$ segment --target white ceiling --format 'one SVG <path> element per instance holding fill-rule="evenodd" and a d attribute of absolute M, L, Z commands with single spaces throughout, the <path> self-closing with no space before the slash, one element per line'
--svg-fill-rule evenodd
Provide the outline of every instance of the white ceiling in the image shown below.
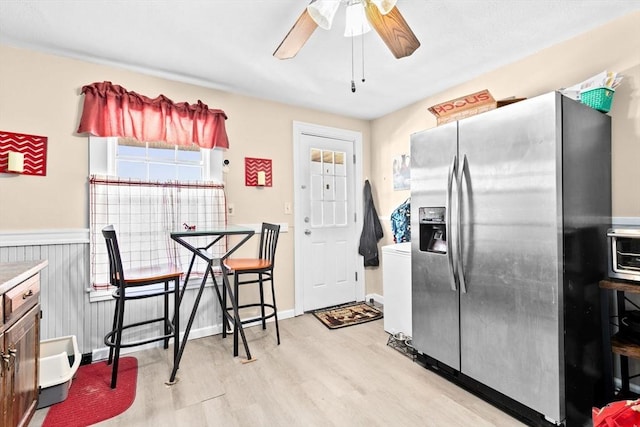
<path fill-rule="evenodd" d="M 344 7 L 338 12 L 332 29 L 328 31 L 318 28 L 295 58 L 280 61 L 271 55 L 307 4 L 304 0 L 0 0 L 0 43 L 128 68 L 150 74 L 223 90 L 365 119 L 376 118 L 603 24 L 627 13 L 640 10 L 640 0 L 399 0 L 396 5 L 422 44 L 411 57 L 396 60 L 374 31 L 364 35 L 364 61 L 366 82 L 362 83 L 361 39 L 356 39 L 355 73 L 357 90 L 351 93 L 351 38 L 344 38 Z"/>

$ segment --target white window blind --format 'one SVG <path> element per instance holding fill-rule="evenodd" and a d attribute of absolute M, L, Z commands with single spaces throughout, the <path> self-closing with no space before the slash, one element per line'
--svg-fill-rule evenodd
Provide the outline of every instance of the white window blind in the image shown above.
<path fill-rule="evenodd" d="M 102 230 L 106 225 L 113 225 L 117 233 L 124 269 L 167 264 L 171 262 L 186 271 L 191 259 L 191 252 L 174 242 L 169 236 L 169 232 L 184 229 L 184 224 L 195 226 L 197 231 L 217 228 L 225 225 L 225 196 L 223 184 L 203 182 L 153 182 L 92 175 L 90 179 L 90 198 L 91 266 L 92 282 L 94 289 L 105 289 L 108 285 L 108 260 Z M 223 239 L 210 249 L 214 256 L 219 256 L 226 252 L 226 241 Z M 206 263 L 197 259 L 193 272 L 204 273 Z M 210 242 L 205 238 L 192 238 L 192 243 L 199 247 L 205 246 Z"/>

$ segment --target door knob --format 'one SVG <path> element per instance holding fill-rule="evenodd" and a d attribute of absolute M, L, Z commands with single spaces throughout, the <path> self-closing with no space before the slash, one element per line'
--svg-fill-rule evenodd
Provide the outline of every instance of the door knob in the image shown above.
<path fill-rule="evenodd" d="M 311 235 L 311 230 L 307 229 L 304 231 L 305 235 Z"/>

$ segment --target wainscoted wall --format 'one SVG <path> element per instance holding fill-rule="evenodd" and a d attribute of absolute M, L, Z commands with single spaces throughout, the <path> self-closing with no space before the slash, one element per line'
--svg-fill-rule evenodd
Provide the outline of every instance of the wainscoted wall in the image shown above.
<path fill-rule="evenodd" d="M 76 335 L 81 353 L 94 353 L 94 359 L 101 358 L 105 355 L 103 337 L 111 328 L 114 304 L 111 298 L 105 300 L 90 302 L 90 283 L 89 264 L 90 258 L 88 230 L 54 230 L 56 231 L 20 232 L 0 232 L 0 262 L 12 262 L 30 260 L 47 259 L 49 264 L 41 273 L 41 303 L 43 316 L 41 322 L 41 340 L 69 335 Z M 207 287 L 204 291 L 189 339 L 215 334 L 221 332 L 221 315 L 213 287 Z M 136 318 L 147 318 L 162 309 L 159 298 L 157 302 L 153 301 L 136 301 L 137 306 L 131 305 L 127 316 L 132 321 Z M 181 314 L 181 330 L 184 330 L 190 309 L 193 305 L 197 290 L 188 289 L 182 303 L 185 308 Z"/>
<path fill-rule="evenodd" d="M 11 262 L 27 260 L 47 259 L 50 265 L 41 272 L 41 302 L 43 314 L 41 325 L 41 340 L 69 335 L 76 335 L 82 353 L 94 353 L 94 359 L 101 358 L 104 354 L 103 337 L 110 328 L 113 311 L 113 301 L 107 300 L 91 302 L 88 290 L 90 285 L 89 264 L 89 229 L 68 230 L 0 232 L 0 262 Z M 204 291 L 189 339 L 221 333 L 221 315 L 213 287 L 207 287 Z M 142 302 L 136 309 L 129 311 L 129 315 L 146 316 L 151 312 L 160 309 L 159 305 L 152 302 Z M 640 225 L 640 217 L 613 217 L 611 223 L 619 225 Z M 192 308 L 197 290 L 188 289 L 184 297 L 184 307 Z M 278 313 L 281 320 L 293 316 L 293 309 Z M 188 320 L 188 313 L 186 308 L 181 315 L 181 331 Z M 640 363 L 632 359 L 630 364 L 632 373 L 640 370 Z M 633 385 L 636 391 L 640 392 L 640 387 Z M 260 226 L 251 224 L 256 228 Z"/>

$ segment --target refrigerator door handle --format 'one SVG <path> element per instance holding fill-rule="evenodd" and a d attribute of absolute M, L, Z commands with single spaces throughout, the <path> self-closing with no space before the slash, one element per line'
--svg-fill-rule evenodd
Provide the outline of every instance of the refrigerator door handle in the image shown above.
<path fill-rule="evenodd" d="M 452 223 L 451 219 L 452 215 L 451 211 L 453 194 L 452 187 L 453 187 L 453 183 L 457 175 L 457 156 L 454 155 L 452 162 L 449 168 L 448 176 L 447 191 L 446 222 L 445 227 L 446 231 L 447 251 L 447 256 L 450 273 L 450 282 L 452 291 L 457 291 L 457 279 L 456 264 L 453 257 L 453 241 L 451 232 L 452 228 Z"/>
<path fill-rule="evenodd" d="M 462 186 L 465 170 L 467 163 L 467 158 L 465 154 L 459 168 L 459 172 L 457 178 L 457 213 L 456 217 L 457 247 L 457 253 L 456 255 L 458 279 L 462 293 L 467 293 L 462 254 L 462 228 L 461 224 L 462 210 Z"/>

